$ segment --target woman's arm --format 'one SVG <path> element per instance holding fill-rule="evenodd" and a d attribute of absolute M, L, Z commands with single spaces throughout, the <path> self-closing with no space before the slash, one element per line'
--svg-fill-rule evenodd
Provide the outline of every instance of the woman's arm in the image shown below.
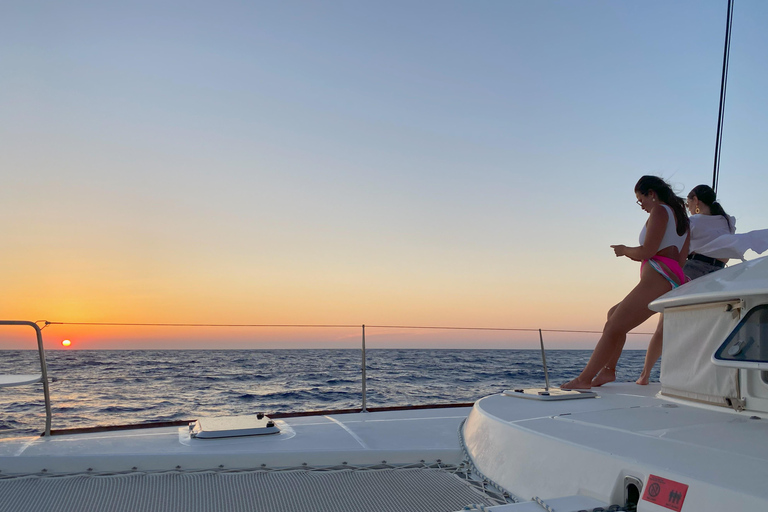
<path fill-rule="evenodd" d="M 635 261 L 640 261 L 651 258 L 657 253 L 665 232 L 669 216 L 665 208 L 658 205 L 651 212 L 646 227 L 646 235 L 643 245 L 635 247 L 627 247 L 623 245 L 611 245 L 617 257 L 625 256 Z M 685 248 L 687 258 L 687 246 Z"/>

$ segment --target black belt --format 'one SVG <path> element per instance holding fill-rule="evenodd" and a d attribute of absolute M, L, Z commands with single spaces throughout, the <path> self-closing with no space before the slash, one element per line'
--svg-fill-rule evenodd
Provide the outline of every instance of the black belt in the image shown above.
<path fill-rule="evenodd" d="M 709 257 L 695 253 L 690 253 L 687 258 L 689 260 L 695 260 L 703 262 L 719 268 L 725 268 L 725 263 L 721 261 L 714 258 Z"/>

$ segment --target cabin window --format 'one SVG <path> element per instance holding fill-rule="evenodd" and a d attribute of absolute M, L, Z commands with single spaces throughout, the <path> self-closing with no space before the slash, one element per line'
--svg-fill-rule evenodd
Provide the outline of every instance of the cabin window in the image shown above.
<path fill-rule="evenodd" d="M 763 304 L 751 309 L 739 323 L 715 353 L 714 358 L 716 362 L 721 361 L 727 366 L 756 369 L 761 370 L 761 379 L 768 384 L 768 304 Z"/>

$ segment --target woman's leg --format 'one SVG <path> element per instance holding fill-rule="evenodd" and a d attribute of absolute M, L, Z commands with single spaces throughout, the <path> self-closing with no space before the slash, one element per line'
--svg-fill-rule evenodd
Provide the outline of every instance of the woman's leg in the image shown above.
<path fill-rule="evenodd" d="M 640 376 L 637 380 L 636 383 L 640 385 L 648 385 L 650 376 L 653 367 L 661 355 L 663 343 L 663 314 L 661 314 L 656 329 L 649 343 L 645 358 L 644 367 Z"/>
<path fill-rule="evenodd" d="M 592 387 L 592 380 L 623 344 L 629 331 L 641 324 L 655 313 L 648 308 L 649 303 L 671 289 L 669 283 L 655 270 L 650 265 L 646 265 L 643 269 L 640 282 L 622 301 L 606 323 L 603 333 L 586 367 L 576 379 L 562 385 L 561 389 L 588 389 Z"/>
<path fill-rule="evenodd" d="M 615 381 L 616 375 L 615 370 L 623 349 L 624 344 L 626 340 L 626 335 L 624 335 L 624 340 L 619 342 L 614 354 L 598 373 L 591 383 L 593 387 L 598 387 L 609 382 Z M 607 316 L 607 320 L 609 320 L 620 304 L 617 304 L 610 309 Z"/>

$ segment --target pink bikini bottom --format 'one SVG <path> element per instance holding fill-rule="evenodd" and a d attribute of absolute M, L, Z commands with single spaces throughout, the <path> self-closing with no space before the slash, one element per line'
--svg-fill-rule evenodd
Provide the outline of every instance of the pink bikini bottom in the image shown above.
<path fill-rule="evenodd" d="M 648 263 L 657 271 L 670 282 L 673 288 L 674 289 L 690 280 L 685 275 L 678 261 L 674 259 L 657 255 L 649 259 L 642 262 L 641 267 L 641 273 L 646 263 Z M 677 282 L 670 277 L 665 268 L 660 265 L 662 262 L 678 280 Z"/>

